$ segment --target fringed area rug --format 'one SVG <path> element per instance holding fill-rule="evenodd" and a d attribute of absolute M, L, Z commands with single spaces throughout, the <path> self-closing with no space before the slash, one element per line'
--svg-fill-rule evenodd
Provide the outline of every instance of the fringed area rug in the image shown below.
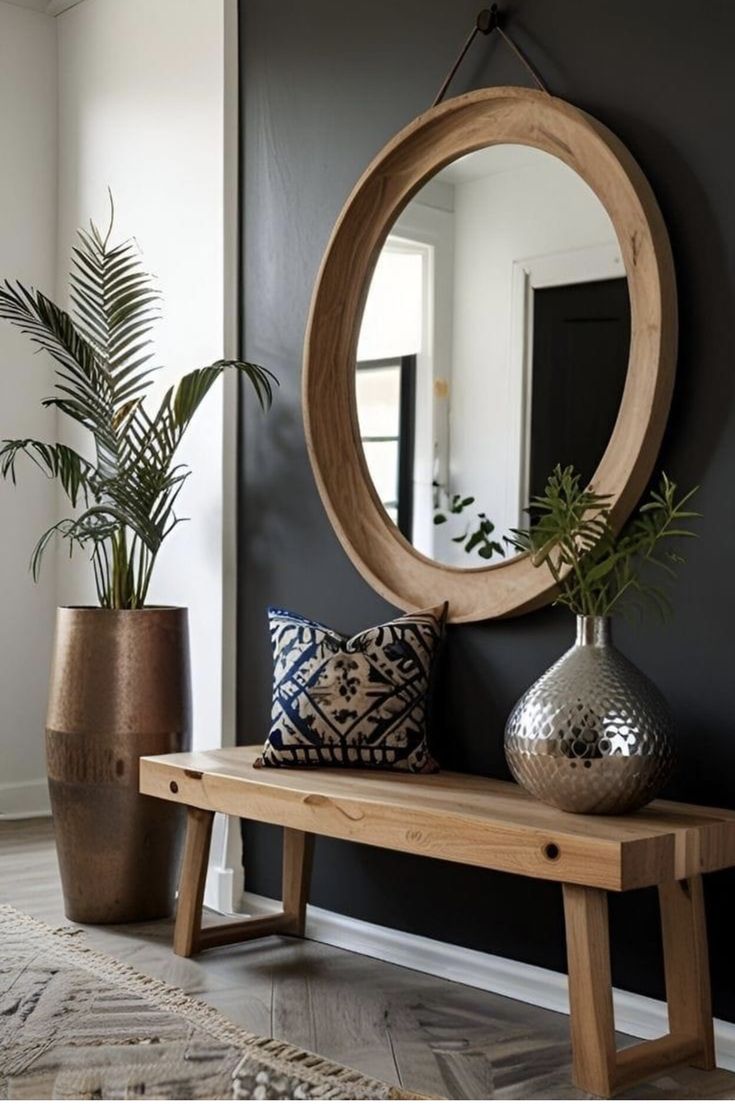
<path fill-rule="evenodd" d="M 289 1045 L 249 1033 L 228 1021 L 214 1009 L 97 951 L 90 950 L 70 928 L 55 930 L 7 906 L 0 906 L 0 1099 L 128 1099 L 379 1100 L 420 1098 Z"/>

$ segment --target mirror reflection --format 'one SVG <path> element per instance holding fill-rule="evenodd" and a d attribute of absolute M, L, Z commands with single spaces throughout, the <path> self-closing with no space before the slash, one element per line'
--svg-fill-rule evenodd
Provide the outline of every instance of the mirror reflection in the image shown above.
<path fill-rule="evenodd" d="M 587 481 L 592 477 L 610 438 L 621 400 L 629 353 L 630 317 L 627 281 L 613 226 L 599 199 L 583 180 L 555 156 L 521 145 L 495 145 L 462 157 L 436 174 L 403 211 L 387 238 L 372 279 L 359 336 L 356 373 L 356 398 L 361 441 L 371 478 L 388 515 L 417 550 L 433 560 L 461 567 L 485 566 L 513 556 L 513 549 L 502 541 L 510 530 L 526 523 L 525 506 L 541 492 L 555 464 L 573 464 Z"/>

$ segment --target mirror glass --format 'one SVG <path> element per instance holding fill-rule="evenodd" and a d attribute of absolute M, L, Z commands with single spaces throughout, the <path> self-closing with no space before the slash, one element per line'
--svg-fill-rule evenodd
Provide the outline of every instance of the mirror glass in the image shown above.
<path fill-rule="evenodd" d="M 512 529 L 526 524 L 528 501 L 541 492 L 555 464 L 572 464 L 589 482 L 607 446 L 618 412 L 627 369 L 630 334 L 630 311 L 626 276 L 614 228 L 602 204 L 587 184 L 558 158 L 528 146 L 503 144 L 485 148 L 457 159 L 429 180 L 402 212 L 386 240 L 371 281 L 359 337 L 355 383 L 360 436 L 369 473 L 385 511 L 417 551 L 438 562 L 466 568 L 486 566 L 514 556 L 514 549 L 503 540 Z"/>

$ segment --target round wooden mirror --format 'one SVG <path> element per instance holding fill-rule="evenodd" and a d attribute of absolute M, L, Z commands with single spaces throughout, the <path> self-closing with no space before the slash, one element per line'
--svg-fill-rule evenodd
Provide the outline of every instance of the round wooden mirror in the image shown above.
<path fill-rule="evenodd" d="M 337 221 L 315 287 L 305 346 L 304 405 L 308 448 L 321 496 L 336 533 L 356 567 L 377 591 L 401 609 L 419 609 L 448 600 L 450 621 L 472 621 L 520 614 L 547 602 L 554 592 L 550 574 L 503 544 L 503 536 L 523 522 L 524 507 L 554 463 L 573 464 L 596 489 L 612 498 L 613 523 L 620 527 L 643 493 L 655 462 L 670 404 L 676 353 L 676 294 L 668 236 L 652 191 L 632 156 L 606 128 L 583 112 L 545 93 L 519 88 L 493 88 L 467 94 L 429 110 L 405 128 L 381 151 L 357 184 Z"/>

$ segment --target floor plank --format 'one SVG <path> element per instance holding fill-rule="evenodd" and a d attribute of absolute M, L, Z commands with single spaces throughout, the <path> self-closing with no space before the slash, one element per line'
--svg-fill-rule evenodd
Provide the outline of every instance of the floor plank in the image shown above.
<path fill-rule="evenodd" d="M 171 953 L 172 921 L 130 926 L 82 927 L 90 945 L 194 995 L 252 1032 L 284 1039 L 411 1090 L 456 1099 L 586 1098 L 571 1085 L 568 1018 L 542 1009 L 317 943 L 284 937 L 264 938 L 240 945 L 206 951 L 192 961 Z M 65 923 L 51 827 L 47 819 L 0 823 L 0 899 L 51 924 Z M 719 1070 L 710 1074 L 684 1068 L 626 1094 L 631 1099 L 735 1098 L 735 1074 Z"/>

